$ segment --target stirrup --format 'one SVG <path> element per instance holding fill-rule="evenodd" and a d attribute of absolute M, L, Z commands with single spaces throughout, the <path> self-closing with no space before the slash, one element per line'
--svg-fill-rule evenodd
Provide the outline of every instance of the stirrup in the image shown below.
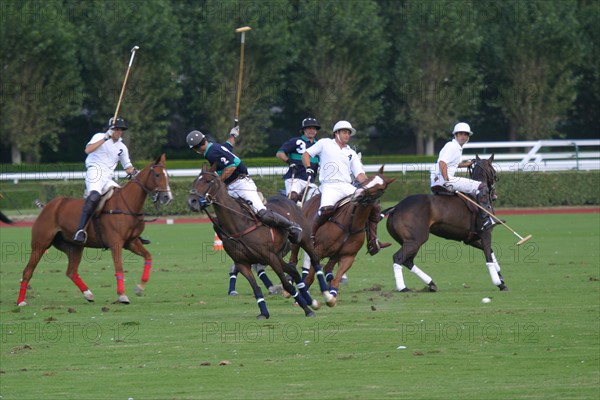
<path fill-rule="evenodd" d="M 85 230 L 81 229 L 74 234 L 73 241 L 84 244 L 87 240 L 87 233 Z"/>
<path fill-rule="evenodd" d="M 483 231 L 491 229 L 496 223 L 496 222 L 493 218 L 489 217 L 491 218 L 486 218 L 483 223 L 481 229 L 481 231 Z"/>

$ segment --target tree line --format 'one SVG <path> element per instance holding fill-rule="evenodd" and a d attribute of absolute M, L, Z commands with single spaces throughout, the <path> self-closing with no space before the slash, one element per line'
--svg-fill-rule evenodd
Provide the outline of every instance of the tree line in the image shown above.
<path fill-rule="evenodd" d="M 283 141 L 298 132 L 302 118 L 315 116 L 323 127 L 321 137 L 327 136 L 336 120 L 348 119 L 359 131 L 354 144 L 369 154 L 433 154 L 439 142 L 447 140 L 453 124 L 459 120 L 471 123 L 477 141 L 561 138 L 597 138 L 600 104 L 599 3 L 593 0 L 488 1 L 436 0 L 285 0 L 263 1 L 239 0 L 109 0 L 103 1 L 3 0 L 1 4 L 0 44 L 1 74 L 0 162 L 83 161 L 83 148 L 93 133 L 102 130 L 115 111 L 133 45 L 139 45 L 119 113 L 130 127 L 125 136 L 133 159 L 147 159 L 166 149 L 172 156 L 191 157 L 185 145 L 185 134 L 195 128 L 223 141 L 233 124 L 240 57 L 240 35 L 233 30 L 244 25 L 253 27 L 246 35 L 244 69 L 240 111 L 241 139 L 235 151 L 241 156 L 272 155 Z"/>

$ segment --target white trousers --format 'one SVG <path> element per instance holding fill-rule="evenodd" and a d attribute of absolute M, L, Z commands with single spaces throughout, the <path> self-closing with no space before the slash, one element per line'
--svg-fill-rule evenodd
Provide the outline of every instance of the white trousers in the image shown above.
<path fill-rule="evenodd" d="M 350 183 L 340 182 L 334 183 L 325 183 L 321 184 L 320 188 L 321 194 L 321 199 L 320 208 L 327 206 L 333 206 L 340 200 L 347 196 L 352 195 L 356 191 L 356 187 Z"/>
<path fill-rule="evenodd" d="M 449 184 L 452 185 L 452 188 L 446 188 L 454 192 L 459 191 L 465 193 L 476 195 L 481 182 L 474 180 L 462 177 L 450 177 Z M 443 186 L 445 181 L 441 175 L 431 174 L 431 186 Z"/>
<path fill-rule="evenodd" d="M 253 180 L 249 177 L 245 177 L 236 180 L 228 185 L 227 187 L 229 195 L 234 198 L 241 198 L 252 203 L 252 207 L 257 214 L 260 210 L 266 209 L 258 192 L 256 185 Z"/>

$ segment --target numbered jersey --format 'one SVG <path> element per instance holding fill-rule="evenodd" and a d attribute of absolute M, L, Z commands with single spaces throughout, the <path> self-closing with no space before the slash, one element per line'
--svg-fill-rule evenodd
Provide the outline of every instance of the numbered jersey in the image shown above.
<path fill-rule="evenodd" d="M 302 162 L 302 156 L 306 151 L 309 148 L 314 145 L 317 141 L 311 142 L 303 135 L 303 136 L 292 138 L 285 142 L 278 151 L 285 153 L 292 162 L 297 165 L 295 176 L 295 179 L 309 180 Z M 319 157 L 311 157 L 311 168 L 315 171 L 317 171 L 319 164 Z M 282 179 L 291 179 L 292 175 L 292 171 L 288 170 Z"/>
<path fill-rule="evenodd" d="M 129 156 L 128 150 L 121 138 L 115 142 L 111 139 L 107 141 L 104 141 L 105 134 L 103 133 L 96 133 L 90 140 L 87 145 L 101 141 L 105 142 L 101 146 L 87 156 L 85 163 L 87 168 L 93 167 L 101 169 L 104 171 L 114 171 L 119 161 L 124 169 L 126 169 L 132 166 Z"/>
<path fill-rule="evenodd" d="M 230 146 L 224 144 L 210 143 L 205 151 L 204 156 L 211 165 L 216 165 L 216 171 L 218 175 L 222 175 L 223 171 L 228 168 L 236 168 L 230 176 L 225 182 L 226 185 L 236 180 L 241 175 L 248 175 L 248 170 L 241 160 L 230 150 Z"/>

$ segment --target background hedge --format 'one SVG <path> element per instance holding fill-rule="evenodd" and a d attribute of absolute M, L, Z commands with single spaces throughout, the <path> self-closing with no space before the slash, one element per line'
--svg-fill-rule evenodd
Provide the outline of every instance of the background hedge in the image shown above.
<path fill-rule="evenodd" d="M 554 173 L 522 172 L 500 173 L 497 185 L 498 199 L 494 205 L 498 208 L 525 207 L 587 206 L 600 204 L 600 171 L 584 172 L 580 171 Z M 85 184 L 81 181 L 57 182 L 48 181 L 40 182 L 22 181 L 18 184 L 2 181 L 0 188 L 4 197 L 0 202 L 0 209 L 14 215 L 15 213 L 26 214 L 37 213 L 33 204 L 35 198 L 45 202 L 59 196 L 82 197 Z M 424 172 L 407 174 L 393 173 L 385 175 L 398 178 L 390 186 L 382 198 L 383 206 L 392 206 L 408 195 L 419 193 L 429 193 L 429 174 Z M 161 215 L 191 215 L 186 203 L 193 179 L 189 178 L 172 178 L 170 184 L 175 200 L 167 207 L 161 210 Z M 254 177 L 255 182 L 266 197 L 276 194 L 283 188 L 283 182 L 280 176 L 271 176 L 267 177 Z M 156 209 L 148 199 L 145 212 L 151 215 L 156 215 Z"/>

